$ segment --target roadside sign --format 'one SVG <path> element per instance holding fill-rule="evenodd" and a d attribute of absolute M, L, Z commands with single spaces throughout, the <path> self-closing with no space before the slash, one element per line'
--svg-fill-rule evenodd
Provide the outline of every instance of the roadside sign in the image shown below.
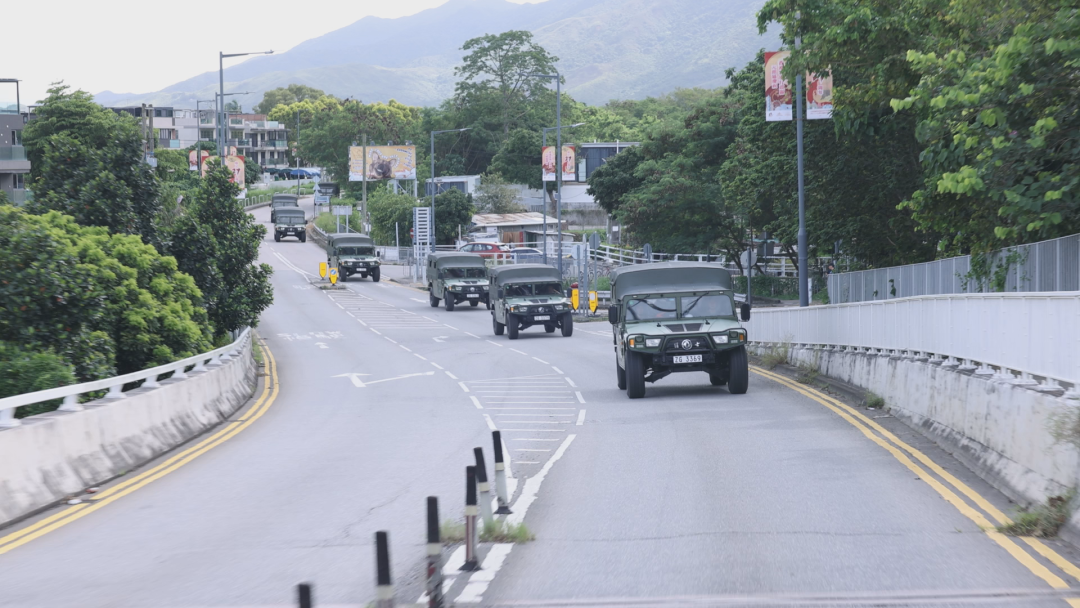
<path fill-rule="evenodd" d="M 580 298 L 580 290 L 577 288 L 573 288 L 571 292 L 571 297 L 572 305 L 575 310 L 579 310 Z"/>
<path fill-rule="evenodd" d="M 353 207 L 350 205 L 333 205 L 332 208 L 332 215 L 339 216 L 351 216 L 353 213 Z"/>
<path fill-rule="evenodd" d="M 331 268 L 329 271 L 329 278 L 332 285 L 335 285 L 338 279 L 338 272 L 337 268 Z"/>
<path fill-rule="evenodd" d="M 598 295 L 596 291 L 589 291 L 588 296 L 588 303 L 590 312 L 595 312 L 598 306 Z"/>
<path fill-rule="evenodd" d="M 650 243 L 646 243 L 643 247 L 643 255 L 646 261 L 645 263 L 652 263 L 652 255 L 653 251 Z"/>
<path fill-rule="evenodd" d="M 600 238 L 598 232 L 593 232 L 590 236 L 589 240 L 590 248 L 594 250 L 598 249 L 600 244 Z"/>
<path fill-rule="evenodd" d="M 320 262 L 319 267 L 319 273 L 321 278 L 325 279 L 327 276 L 328 268 L 328 264 L 325 262 Z"/>
<path fill-rule="evenodd" d="M 314 200 L 316 205 L 324 205 L 324 204 L 328 205 L 330 202 L 330 195 L 324 195 L 320 194 L 315 196 Z"/>

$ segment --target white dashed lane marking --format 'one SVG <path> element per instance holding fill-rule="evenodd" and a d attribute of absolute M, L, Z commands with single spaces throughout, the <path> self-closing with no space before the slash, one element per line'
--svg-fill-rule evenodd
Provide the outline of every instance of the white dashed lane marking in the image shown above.
<path fill-rule="evenodd" d="M 328 294 L 334 303 L 369 327 L 383 329 L 432 329 L 441 325 L 433 319 L 419 316 L 415 313 L 350 290 Z"/>

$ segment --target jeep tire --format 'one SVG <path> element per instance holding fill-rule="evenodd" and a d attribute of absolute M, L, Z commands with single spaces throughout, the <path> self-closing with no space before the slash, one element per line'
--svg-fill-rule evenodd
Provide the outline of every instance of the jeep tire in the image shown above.
<path fill-rule="evenodd" d="M 617 364 L 616 366 L 617 370 L 617 385 L 620 390 L 626 390 L 627 386 L 626 381 L 626 374 L 625 370 Z"/>
<path fill-rule="evenodd" d="M 510 340 L 517 340 L 519 336 L 519 322 L 516 315 L 508 312 L 506 325 L 508 332 L 508 336 Z"/>
<path fill-rule="evenodd" d="M 275 242 L 280 242 L 281 239 L 280 234 L 280 233 L 275 232 L 274 238 Z"/>
<path fill-rule="evenodd" d="M 454 310 L 456 302 L 455 297 L 452 293 L 444 293 L 445 298 L 444 301 L 445 311 L 451 312 Z"/>
<path fill-rule="evenodd" d="M 347 282 L 348 277 L 348 273 L 341 268 L 339 266 L 338 271 L 338 272 L 341 282 Z"/>
<path fill-rule="evenodd" d="M 729 372 L 728 391 L 732 394 L 745 394 L 748 389 L 748 360 L 745 346 L 739 346 L 731 351 L 729 357 Z"/>
<path fill-rule="evenodd" d="M 301 232 L 299 236 L 299 240 L 303 243 L 306 242 L 306 232 Z"/>
<path fill-rule="evenodd" d="M 563 337 L 571 337 L 573 333 L 573 322 L 572 313 L 568 312 L 563 315 L 563 319 L 561 323 L 561 332 Z"/>
<path fill-rule="evenodd" d="M 644 397 L 645 393 L 644 366 L 644 360 L 643 356 L 632 351 L 627 351 L 625 363 L 626 389 L 627 394 L 630 399 L 636 399 Z"/>
<path fill-rule="evenodd" d="M 370 275 L 373 282 L 379 282 L 381 277 L 381 269 L 377 267 L 371 271 Z"/>
<path fill-rule="evenodd" d="M 435 297 L 432 286 L 429 286 L 429 306 L 435 308 L 439 306 L 439 299 Z"/>
<path fill-rule="evenodd" d="M 493 312 L 492 317 L 493 331 L 496 336 L 499 336 L 503 335 L 505 327 L 504 324 L 498 322 Z"/>

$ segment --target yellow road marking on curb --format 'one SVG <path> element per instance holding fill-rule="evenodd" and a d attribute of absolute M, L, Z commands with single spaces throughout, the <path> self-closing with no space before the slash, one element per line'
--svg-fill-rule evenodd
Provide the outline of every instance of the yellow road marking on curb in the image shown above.
<path fill-rule="evenodd" d="M 129 479 L 94 495 L 94 501 L 73 506 L 27 527 L 0 538 L 0 555 L 75 521 L 123 497 L 176 470 L 236 435 L 252 424 L 266 412 L 275 400 L 278 393 L 276 360 L 264 341 L 261 346 L 270 364 L 269 382 L 265 383 L 263 392 L 250 410 L 233 424 L 229 425 L 192 447 L 168 459 L 160 464 Z"/>
<path fill-rule="evenodd" d="M 1039 562 L 1010 538 L 995 530 L 995 526 L 981 513 L 964 501 L 956 494 L 916 464 L 896 446 L 901 446 L 908 452 L 924 463 L 933 461 L 848 406 L 840 403 L 813 389 L 802 386 L 782 376 L 753 367 L 755 373 L 792 389 L 823 405 L 854 426 L 869 439 L 892 454 L 897 460 L 935 490 L 938 494 L 979 527 L 992 540 L 1004 549 L 1015 559 L 1053 588 L 1064 589 L 1069 587 L 1067 583 Z M 951 485 L 954 480 L 972 494 L 979 495 L 946 472 L 943 476 Z M 875 427 L 897 445 L 891 444 L 874 433 L 870 427 Z M 1053 553 L 1050 548 L 1039 543 L 1046 552 Z M 977 503 L 989 503 L 980 496 Z M 857 418 L 870 423 L 869 425 L 860 424 Z M 944 470 L 934 463 L 930 468 Z M 1045 556 L 1038 548 L 1032 545 Z"/>

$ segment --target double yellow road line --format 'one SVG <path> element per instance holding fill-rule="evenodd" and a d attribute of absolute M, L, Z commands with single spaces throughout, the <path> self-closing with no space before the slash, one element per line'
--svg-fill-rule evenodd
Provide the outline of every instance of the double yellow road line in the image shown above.
<path fill-rule="evenodd" d="M 159 464 L 118 484 L 93 495 L 92 500 L 66 508 L 31 525 L 0 538 L 0 556 L 88 515 L 173 472 L 243 431 L 261 417 L 270 407 L 276 399 L 279 387 L 275 359 L 265 344 L 260 341 L 268 362 L 269 376 L 257 401 L 241 418 L 226 424 L 223 428 L 197 444 L 171 457 Z"/>
<path fill-rule="evenodd" d="M 1068 589 L 1069 585 L 1022 548 L 1011 538 L 997 531 L 995 526 L 983 513 L 994 519 L 999 525 L 1011 523 L 1011 519 L 983 497 L 921 452 L 901 440 L 870 418 L 853 408 L 819 391 L 775 373 L 754 366 L 754 373 L 783 385 L 821 404 L 855 427 L 869 439 L 887 451 L 966 517 L 972 521 L 991 539 L 1034 574 L 1055 589 Z M 1070 577 L 1080 581 L 1080 569 L 1035 537 L 1020 537 L 1023 542 Z M 1070 605 L 1080 607 L 1080 600 L 1071 600 Z M 971 501 L 978 509 L 971 506 L 960 495 Z M 927 468 L 937 476 L 928 474 Z"/>

